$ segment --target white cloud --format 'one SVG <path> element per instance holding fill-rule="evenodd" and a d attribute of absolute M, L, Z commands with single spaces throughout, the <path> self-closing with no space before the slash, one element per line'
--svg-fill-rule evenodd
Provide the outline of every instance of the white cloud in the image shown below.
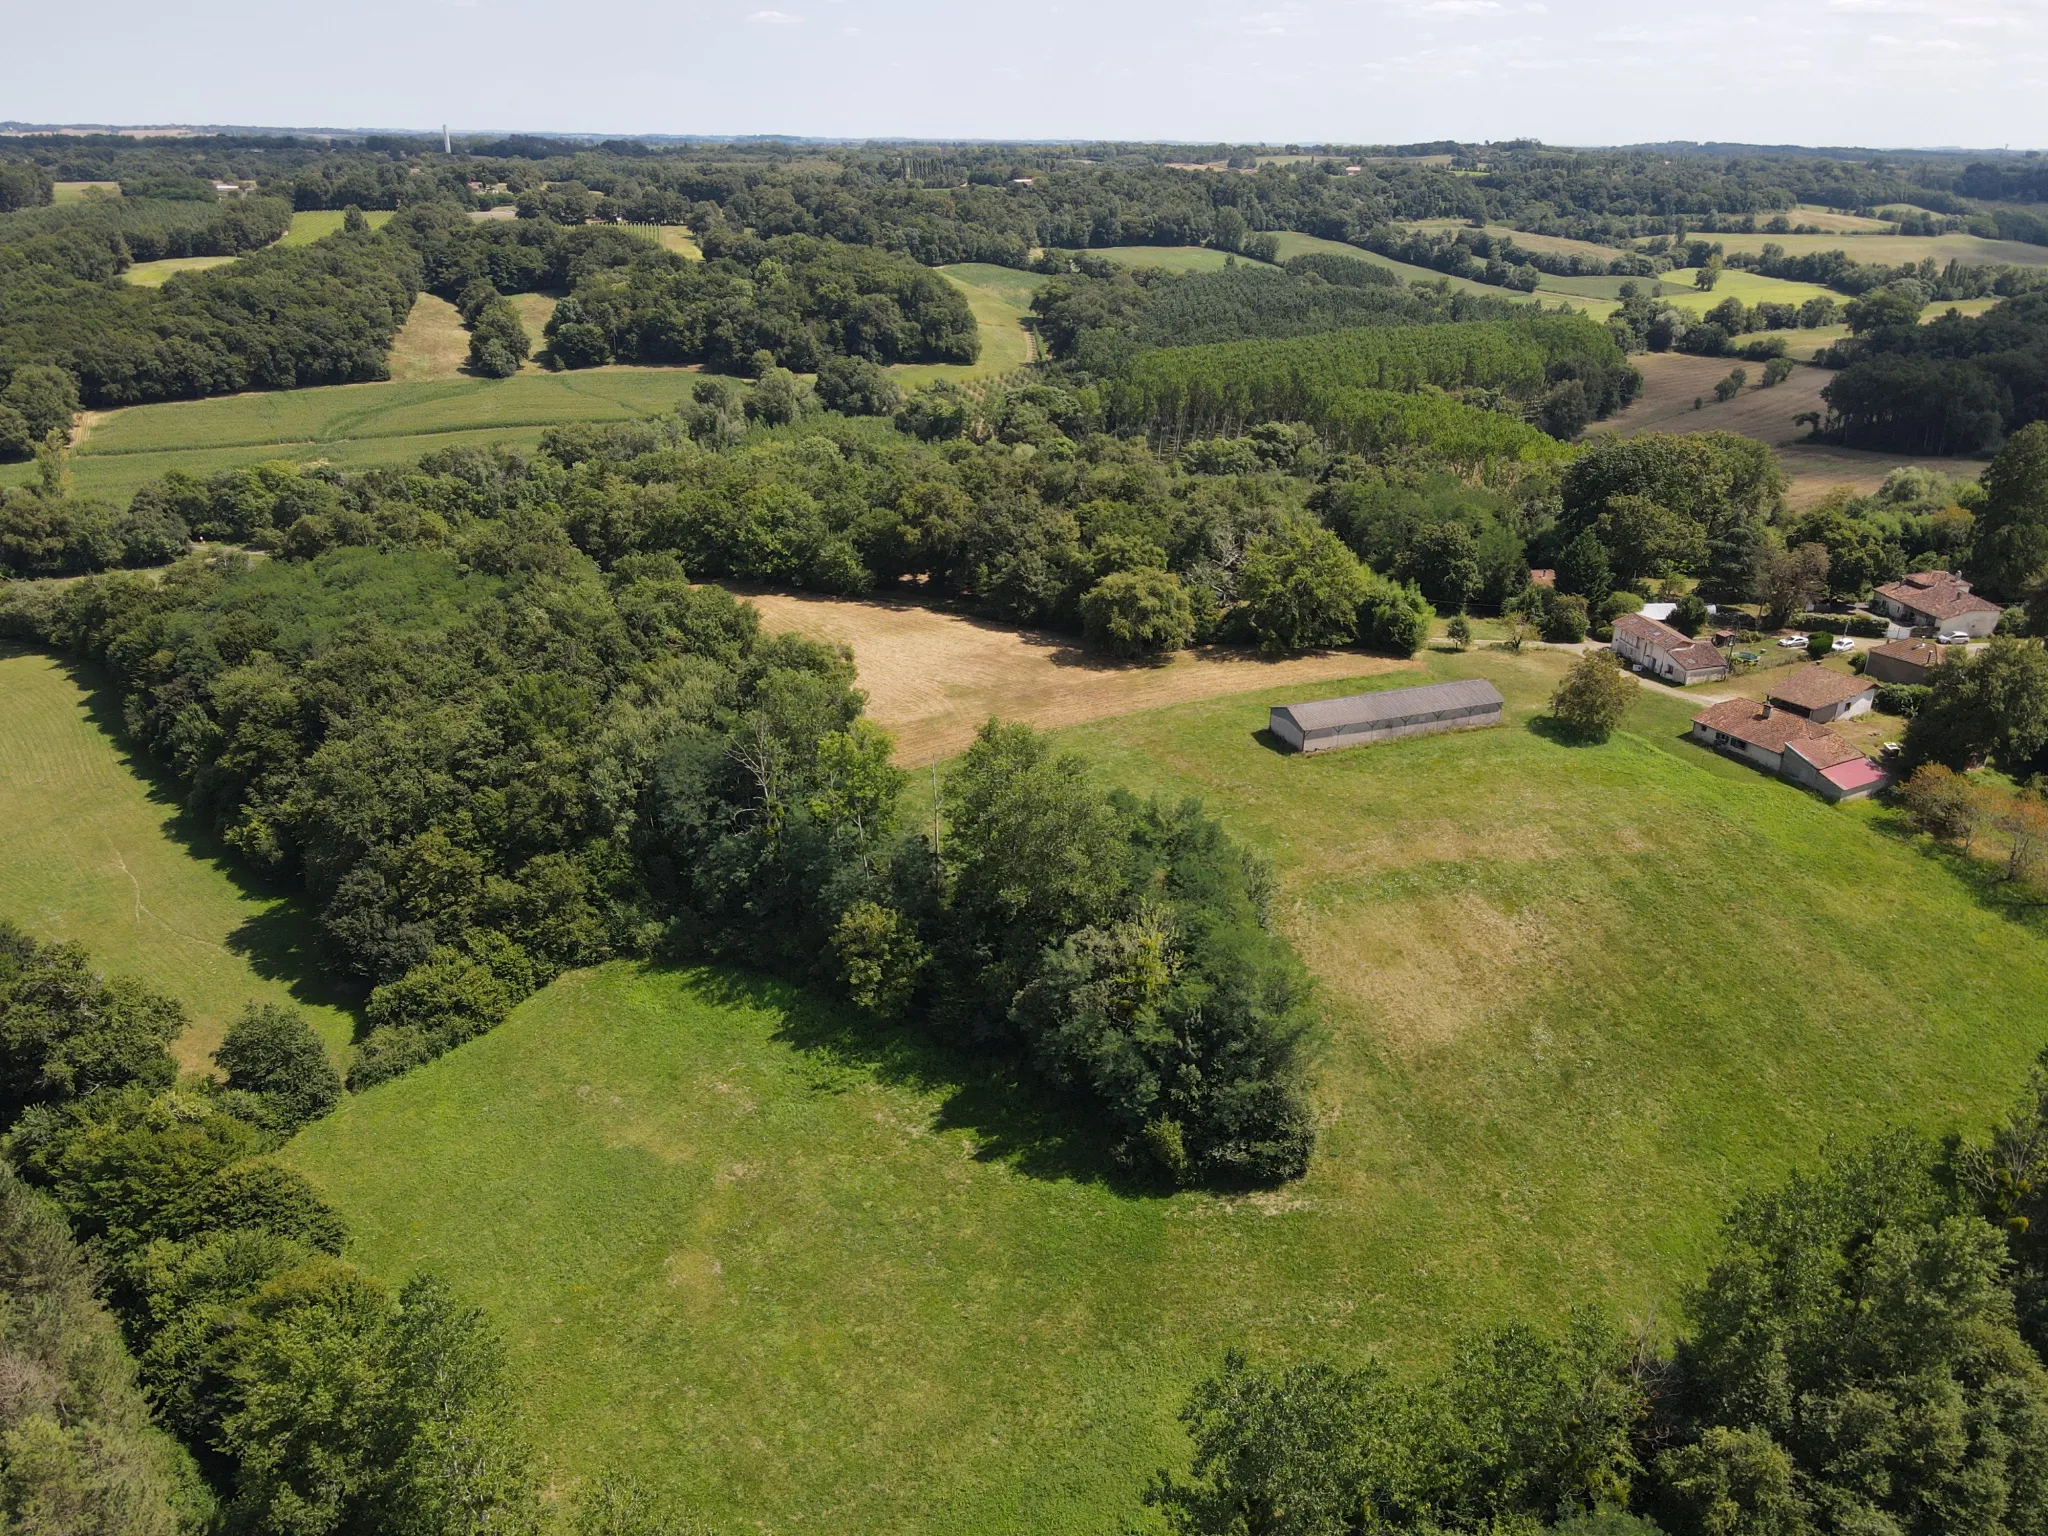
<path fill-rule="evenodd" d="M 1934 7 L 1925 0 L 1830 0 L 1830 8 L 1836 12 L 1856 14 L 1879 14 L 1890 15 L 1923 14 L 1930 12 Z"/>
<path fill-rule="evenodd" d="M 1427 13 L 1466 15 L 1480 15 L 1500 12 L 1504 8 L 1499 0 L 1429 0 L 1420 8 Z"/>
<path fill-rule="evenodd" d="M 751 14 L 747 19 L 752 23 L 778 26 L 799 24 L 802 18 L 777 10 L 763 10 Z"/>

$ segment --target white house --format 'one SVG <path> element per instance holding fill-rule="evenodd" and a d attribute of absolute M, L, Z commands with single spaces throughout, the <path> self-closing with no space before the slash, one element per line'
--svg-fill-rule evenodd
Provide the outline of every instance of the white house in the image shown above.
<path fill-rule="evenodd" d="M 1907 574 L 1897 582 L 1875 588 L 1871 605 L 1905 627 L 1931 629 L 1943 632 L 1963 632 L 1980 639 L 1992 635 L 2003 612 L 2001 606 L 1973 593 L 1967 580 L 1948 572 L 1925 571 Z"/>
<path fill-rule="evenodd" d="M 1798 714 L 1744 698 L 1717 703 L 1693 718 L 1691 734 L 1693 740 L 1766 769 L 1834 801 L 1868 795 L 1890 781 L 1875 763 L 1837 734 Z"/>
<path fill-rule="evenodd" d="M 1618 615 L 1613 624 L 1613 649 L 1619 658 L 1678 686 L 1726 678 L 1731 668 L 1714 645 L 1688 637 L 1665 624 L 1634 614 Z"/>

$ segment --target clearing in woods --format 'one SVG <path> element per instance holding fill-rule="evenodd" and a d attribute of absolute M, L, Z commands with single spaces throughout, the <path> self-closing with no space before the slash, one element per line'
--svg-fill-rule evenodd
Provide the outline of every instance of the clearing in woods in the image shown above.
<path fill-rule="evenodd" d="M 1835 376 L 1833 372 L 1809 365 L 1797 366 L 1781 384 L 1769 389 L 1759 387 L 1764 365 L 1735 358 L 1712 358 L 1671 352 L 1643 354 L 1630 359 L 1644 376 L 1644 391 L 1627 410 L 1591 426 L 1588 435 L 1608 433 L 1729 431 L 1775 446 L 1788 481 L 1787 500 L 1796 509 L 1815 504 L 1835 486 L 1848 485 L 1861 494 L 1873 493 L 1894 468 L 1921 463 L 1949 474 L 1975 477 L 1984 468 L 1983 461 L 1880 453 L 1809 442 L 1793 418 L 1802 412 L 1826 410 L 1820 392 Z M 1714 399 L 1714 385 L 1738 366 L 1746 370 L 1748 382 L 1741 394 L 1726 403 Z"/>
<path fill-rule="evenodd" d="M 287 246 L 308 244 L 340 231 L 346 216 L 346 210 L 312 210 L 294 212 L 289 230 L 278 243 Z M 370 210 L 364 215 L 371 229 L 379 228 L 395 216 L 391 210 Z"/>
<path fill-rule="evenodd" d="M 174 1048 L 183 1068 L 203 1071 L 226 1026 L 252 999 L 300 1006 L 344 1063 L 353 1023 L 311 962 L 312 926 L 292 900 L 253 883 L 115 739 L 120 702 L 89 673 L 0 641 L 0 915 L 40 939 L 82 942 L 108 974 L 138 977 L 180 999 L 193 1021 Z"/>
<path fill-rule="evenodd" d="M 1835 808 L 1681 740 L 1692 701 L 1646 695 L 1626 729 L 1602 746 L 1565 746 L 1531 725 L 1565 658 L 1431 655 L 1426 676 L 1490 676 L 1509 699 L 1505 727 L 1303 758 L 1276 754 L 1259 739 L 1269 704 L 1301 696 L 1299 685 L 1123 716 L 1065 732 L 1111 783 L 1204 800 L 1278 869 L 1278 917 L 1319 979 L 1328 1023 L 1317 1071 L 1319 1155 L 1300 1183 L 1246 1198 L 1130 1189 L 1074 1127 L 920 1033 L 855 1023 L 799 992 L 732 973 L 614 965 L 563 977 L 492 1033 L 346 1104 L 285 1149 L 350 1221 L 353 1257 L 385 1277 L 450 1268 L 505 1330 L 554 1478 L 566 1484 L 617 1458 L 678 1485 L 711 1525 L 947 1534 L 1129 1530 L 1152 1468 L 1185 1465 L 1178 1406 L 1230 1345 L 1266 1358 L 1437 1360 L 1461 1331 L 1515 1317 L 1555 1329 L 1573 1303 L 1608 1304 L 1624 1319 L 1671 1318 L 1734 1193 L 1890 1123 L 1980 1131 L 2020 1090 L 2042 1037 L 2034 1002 L 2048 985 L 2041 917 L 2000 906 L 1972 871 L 1901 834 L 1878 807 Z M 1317 691 L 1408 682 L 1410 670 Z M 1870 893 L 1880 891 L 1888 918 L 1874 942 Z"/>
<path fill-rule="evenodd" d="M 417 299 L 387 358 L 392 382 L 410 382 L 464 377 L 470 334 L 454 304 L 423 291 Z M 536 356 L 545 345 L 543 330 L 559 299 L 539 292 L 507 296 L 507 300 L 520 318 Z M 519 371 L 528 375 L 546 371 L 531 354 Z"/>
<path fill-rule="evenodd" d="M 887 370 L 905 391 L 942 380 L 960 382 L 1013 372 L 1036 358 L 1032 344 L 1025 331 L 1031 297 L 1046 280 L 1044 276 L 988 264 L 962 263 L 936 269 L 964 293 L 976 322 L 982 351 L 974 364 L 894 364 Z"/>
<path fill-rule="evenodd" d="M 96 189 L 106 197 L 112 198 L 120 196 L 120 185 L 118 181 L 58 181 L 53 183 L 53 201 L 56 205 L 87 202 L 89 190 Z"/>
<path fill-rule="evenodd" d="M 620 366 L 560 373 L 532 372 L 499 381 L 466 377 L 330 386 L 133 407 L 94 415 L 90 434 L 68 459 L 79 492 L 123 501 L 141 484 L 173 467 L 202 475 L 263 460 L 326 461 L 352 468 L 405 463 L 442 447 L 501 444 L 530 451 L 548 425 L 570 422 L 634 420 L 674 409 L 686 393 L 690 375 L 679 369 Z M 34 466 L 8 465 L 7 483 L 28 479 Z"/>
<path fill-rule="evenodd" d="M 1087 652 L 1072 635 L 1025 630 L 908 603 L 853 600 L 735 588 L 762 612 L 765 629 L 791 631 L 851 649 L 859 669 L 859 686 L 868 694 L 868 715 L 896 735 L 898 760 L 915 767 L 962 752 L 991 714 L 1052 727 L 1265 687 L 1319 685 L 1329 679 L 1399 670 L 1408 664 L 1333 651 L 1275 660 L 1235 647 L 1204 647 L 1160 663 L 1120 662 Z"/>
<path fill-rule="evenodd" d="M 123 280 L 135 287 L 160 287 L 173 276 L 181 272 L 202 271 L 232 263 L 239 258 L 231 256 L 200 256 L 202 257 L 169 258 L 152 261 L 132 263 L 121 275 Z"/>

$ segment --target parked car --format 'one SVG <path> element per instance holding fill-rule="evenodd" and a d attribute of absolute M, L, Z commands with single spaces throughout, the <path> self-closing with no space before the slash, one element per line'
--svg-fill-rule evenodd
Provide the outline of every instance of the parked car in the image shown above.
<path fill-rule="evenodd" d="M 1968 644 L 1974 637 L 1967 632 L 1958 630 L 1956 631 L 1942 632 L 1937 635 L 1937 643 L 1941 645 Z"/>
<path fill-rule="evenodd" d="M 1853 651 L 1855 647 L 1853 639 L 1846 635 L 1841 635 L 1834 638 L 1831 644 L 1831 650 L 1836 653 L 1844 653 Z"/>
<path fill-rule="evenodd" d="M 1780 648 L 1806 648 L 1809 644 L 1809 638 L 1805 634 L 1793 633 L 1780 638 L 1777 643 Z"/>

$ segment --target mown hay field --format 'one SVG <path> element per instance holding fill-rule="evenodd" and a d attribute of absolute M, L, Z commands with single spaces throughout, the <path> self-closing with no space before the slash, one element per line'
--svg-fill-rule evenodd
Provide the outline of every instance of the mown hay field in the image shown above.
<path fill-rule="evenodd" d="M 193 1021 L 175 1049 L 184 1067 L 201 1070 L 229 1022 L 251 1000 L 302 1006 L 336 1052 L 345 1052 L 353 1021 L 313 966 L 311 927 L 294 901 L 249 879 L 117 742 L 119 699 L 93 689 L 98 679 L 43 655 L 0 643 L 0 916 L 41 939 L 82 942 L 109 973 L 137 976 L 181 999 Z"/>
<path fill-rule="evenodd" d="M 1327 1026 L 1317 1070 L 1321 1151 L 1301 1183 L 1248 1198 L 1128 1189 L 1068 1122 L 915 1032 L 861 1025 L 795 991 L 728 972 L 616 965 L 564 977 L 492 1034 L 346 1105 L 287 1152 L 350 1217 L 356 1258 L 388 1276 L 431 1265 L 454 1273 L 506 1328 L 556 1479 L 566 1485 L 618 1456 L 680 1487 L 715 1525 L 918 1532 L 1120 1532 L 1150 1473 L 1187 1455 L 1174 1415 L 1188 1387 L 1234 1344 L 1264 1356 L 1434 1360 L 1460 1331 L 1515 1316 L 1553 1325 L 1578 1301 L 1667 1328 L 1727 1201 L 1741 1189 L 1889 1123 L 1980 1129 L 2018 1092 L 2047 1031 L 2034 1005 L 2048 981 L 2041 915 L 2007 910 L 1972 872 L 1904 837 L 1881 809 L 1836 809 L 1682 741 L 1689 702 L 1646 695 L 1628 728 L 1603 746 L 1563 745 L 1534 721 L 1562 659 L 1495 652 L 1427 658 L 1427 675 L 1493 677 L 1510 700 L 1506 726 L 1303 759 L 1274 753 L 1260 736 L 1268 705 L 1303 695 L 1294 685 L 1132 714 L 1065 731 L 1107 782 L 1203 799 L 1279 869 L 1279 917 L 1319 979 Z M 1320 683 L 1310 696 L 1407 680 L 1412 674 Z"/>

